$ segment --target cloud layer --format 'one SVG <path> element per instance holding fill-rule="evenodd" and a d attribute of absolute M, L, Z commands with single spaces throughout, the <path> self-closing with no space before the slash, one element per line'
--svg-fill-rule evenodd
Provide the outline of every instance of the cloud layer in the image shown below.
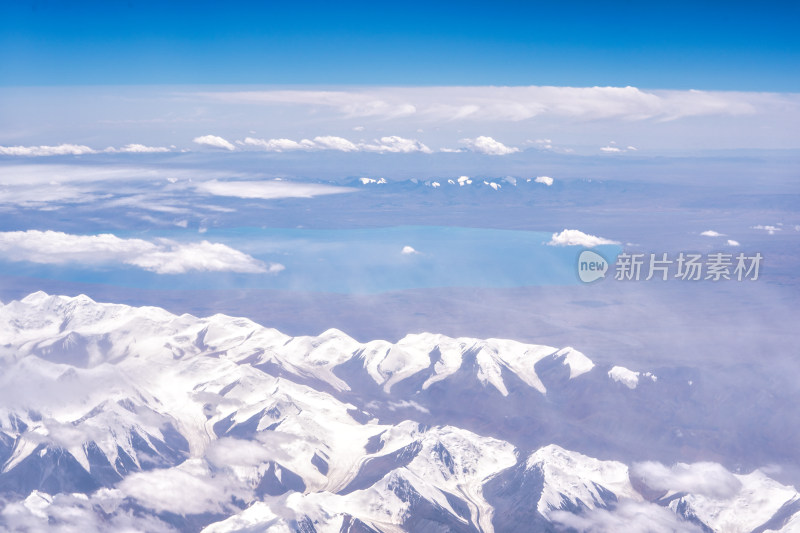
<path fill-rule="evenodd" d="M 116 150 L 117 151 L 127 153 L 160 153 L 171 152 L 170 148 L 164 147 L 160 147 L 148 146 L 141 144 L 128 144 Z M 107 149 L 107 151 L 114 151 L 113 147 L 112 149 Z"/>
<path fill-rule="evenodd" d="M 96 150 L 84 145 L 66 144 L 62 144 L 54 146 L 48 146 L 44 145 L 40 146 L 0 146 L 0 155 L 21 156 L 42 156 L 65 155 L 79 155 L 97 153 Z"/>
<path fill-rule="evenodd" d="M 431 149 L 419 141 L 398 136 L 385 136 L 368 143 L 355 143 L 345 138 L 336 136 L 317 136 L 312 139 L 304 139 L 297 141 L 285 138 L 267 139 L 262 139 L 247 137 L 239 144 L 260 148 L 266 151 L 273 152 L 304 151 L 332 150 L 344 152 L 410 153 L 416 152 L 427 153 L 432 153 Z"/>
<path fill-rule="evenodd" d="M 290 105 L 332 109 L 346 117 L 416 118 L 433 121 L 475 120 L 520 121 L 542 116 L 552 116 L 583 120 L 592 120 L 613 118 L 627 120 L 672 120 L 684 117 L 713 115 L 732 116 L 753 114 L 758 106 L 769 100 L 769 96 L 756 93 L 742 93 L 699 91 L 647 91 L 633 87 L 567 87 L 533 86 L 529 87 L 464 87 L 404 88 L 390 87 L 349 91 L 294 90 L 201 92 L 192 95 L 203 99 L 225 103 Z"/>
<path fill-rule="evenodd" d="M 63 144 L 52 146 L 43 145 L 39 146 L 0 146 L 0 155 L 28 157 L 33 157 L 67 155 L 80 155 L 104 153 L 165 153 L 173 150 L 167 147 L 150 146 L 134 143 L 117 148 L 113 147 L 108 147 L 103 150 L 97 150 L 85 145 L 69 144 Z"/>
<path fill-rule="evenodd" d="M 346 193 L 356 190 L 351 188 L 320 184 L 279 181 L 222 181 L 212 180 L 197 184 L 196 189 L 201 192 L 217 196 L 226 196 L 244 198 L 270 199 L 285 198 L 310 198 L 316 196 Z"/>
<path fill-rule="evenodd" d="M 122 263 L 160 274 L 179 274 L 191 271 L 257 273 L 282 271 L 284 266 L 277 264 L 266 265 L 250 256 L 223 244 L 204 241 L 192 243 L 183 243 L 162 239 L 153 242 L 140 239 L 124 239 L 111 234 L 87 235 L 75 235 L 52 231 L 27 230 L 29 231 L 0 232 L 0 251 L 8 260 L 27 261 L 43 264 L 59 264 L 76 263 L 84 265 L 96 265 L 114 263 Z"/>
<path fill-rule="evenodd" d="M 652 503 L 627 500 L 622 500 L 615 507 L 608 509 L 600 508 L 586 509 L 580 514 L 574 514 L 567 511 L 555 511 L 550 514 L 551 519 L 565 528 L 585 533 L 615 533 L 621 531 L 633 533 L 650 533 L 660 531 L 668 531 L 674 533 L 702 533 L 702 529 L 693 523 L 683 520 L 670 510 Z"/>

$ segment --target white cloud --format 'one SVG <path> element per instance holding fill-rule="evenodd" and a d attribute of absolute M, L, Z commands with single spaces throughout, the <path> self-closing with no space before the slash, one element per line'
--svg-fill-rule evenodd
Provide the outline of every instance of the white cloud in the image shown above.
<path fill-rule="evenodd" d="M 193 139 L 193 142 L 198 144 L 207 146 L 215 148 L 225 149 L 230 151 L 235 150 L 235 146 L 225 139 L 221 137 L 213 135 L 207 135 L 203 136 L 200 136 Z"/>
<path fill-rule="evenodd" d="M 80 155 L 97 153 L 96 150 L 84 145 L 65 144 L 54 146 L 12 146 L 8 147 L 4 146 L 0 146 L 0 155 L 23 156 L 44 156 L 67 155 Z"/>
<path fill-rule="evenodd" d="M 178 274 L 190 271 L 224 271 L 248 273 L 278 272 L 283 268 L 279 265 L 266 265 L 250 256 L 223 244 L 204 241 L 193 243 L 183 243 L 162 239 L 153 242 L 140 239 L 123 239 L 111 234 L 87 235 L 75 235 L 52 231 L 27 230 L 29 231 L 0 232 L 0 251 L 9 259 L 33 262 L 43 264 L 59 264 L 74 263 L 93 265 L 120 263 L 134 266 L 160 274 Z"/>
<path fill-rule="evenodd" d="M 47 443 L 66 448 L 80 448 L 83 444 L 93 441 L 98 441 L 106 435 L 100 428 L 85 424 L 76 425 L 69 423 L 62 423 L 55 419 L 51 418 L 43 418 L 40 425 L 24 433 L 22 438 L 33 443 Z M 82 381 L 81 385 L 86 385 L 86 381 Z"/>
<path fill-rule="evenodd" d="M 722 236 L 725 234 L 722 234 L 714 230 L 707 230 L 700 233 L 701 236 L 716 237 Z"/>
<path fill-rule="evenodd" d="M 221 468 L 230 467 L 248 467 L 257 466 L 273 458 L 275 454 L 261 442 L 249 440 L 244 440 L 226 437 L 211 442 L 206 451 L 206 458 L 214 465 Z"/>
<path fill-rule="evenodd" d="M 593 247 L 598 245 L 619 244 L 619 242 L 596 236 L 584 233 L 578 230 L 574 230 L 564 229 L 562 232 L 553 234 L 551 239 L 547 244 L 551 246 L 576 246 Z"/>
<path fill-rule="evenodd" d="M 735 240 L 730 239 L 725 243 L 729 246 L 740 246 L 740 244 L 739 242 Z"/>
<path fill-rule="evenodd" d="M 267 266 L 267 270 L 266 272 L 271 274 L 275 274 L 284 270 L 285 270 L 285 266 L 279 263 L 271 263 Z"/>
<path fill-rule="evenodd" d="M 402 248 L 401 253 L 405 255 L 411 255 L 418 254 L 421 252 L 419 252 L 412 247 L 407 245 Z"/>
<path fill-rule="evenodd" d="M 183 515 L 225 511 L 233 495 L 246 495 L 245 491 L 230 480 L 219 476 L 214 477 L 204 469 L 185 463 L 179 467 L 134 473 L 125 478 L 117 487 L 124 494 L 135 499 L 144 506 L 160 512 L 164 511 Z"/>
<path fill-rule="evenodd" d="M 173 527 L 155 517 L 144 515 L 125 509 L 118 508 L 122 500 L 118 490 L 102 489 L 88 497 L 83 494 L 61 494 L 51 495 L 35 490 L 22 501 L 4 503 L 0 512 L 0 533 L 37 533 L 45 531 L 56 533 L 107 533 L 111 531 L 129 532 L 144 531 L 155 533 L 171 533 L 176 531 Z"/>
<path fill-rule="evenodd" d="M 632 465 L 630 470 L 631 476 L 639 479 L 650 489 L 664 491 L 671 493 L 682 492 L 705 496 L 714 499 L 729 499 L 739 492 L 742 486 L 740 481 L 720 464 L 709 462 L 700 462 L 691 464 L 679 463 L 669 467 L 657 462 L 648 461 Z"/>
<path fill-rule="evenodd" d="M 432 153 L 431 149 L 419 141 L 413 139 L 409 139 L 397 136 L 386 136 L 380 138 L 376 144 L 363 144 L 359 146 L 363 149 L 369 151 L 404 153 L 420 152 L 425 153 Z"/>
<path fill-rule="evenodd" d="M 608 371 L 607 375 L 613 380 L 624 385 L 630 389 L 634 389 L 638 386 L 639 378 L 639 372 L 636 372 L 621 366 L 614 366 Z"/>
<path fill-rule="evenodd" d="M 346 193 L 355 191 L 357 189 L 321 184 L 292 182 L 282 181 L 221 181 L 213 180 L 196 184 L 196 189 L 202 192 L 218 196 L 227 196 L 243 198 L 273 199 L 282 198 L 311 198 L 315 196 Z"/>
<path fill-rule="evenodd" d="M 388 408 L 392 411 L 399 409 L 403 409 L 412 408 L 422 413 L 429 414 L 430 412 L 427 408 L 414 401 L 400 400 L 402 401 L 392 401 L 388 402 Z"/>
<path fill-rule="evenodd" d="M 565 511 L 554 511 L 549 514 L 549 518 L 554 522 L 566 528 L 583 533 L 615 533 L 621 531 L 632 533 L 648 533 L 664 531 L 675 533 L 701 533 L 702 529 L 693 523 L 683 520 L 670 510 L 655 504 L 647 502 L 637 502 L 623 498 L 614 508 L 608 509 L 601 508 L 585 509 L 581 514 L 575 514 Z"/>
<path fill-rule="evenodd" d="M 171 152 L 170 148 L 164 147 L 156 147 L 148 146 L 140 144 L 128 144 L 118 149 L 118 151 L 128 153 L 160 153 Z"/>
<path fill-rule="evenodd" d="M 324 150 L 332 150 L 346 152 L 371 152 L 412 153 L 416 152 L 427 153 L 434 152 L 423 143 L 415 139 L 410 139 L 398 136 L 385 136 L 368 143 L 355 143 L 345 138 L 336 136 L 317 136 L 313 140 L 305 139 L 298 141 L 284 138 L 276 139 L 259 139 L 247 137 L 242 144 L 257 147 L 267 151 L 276 152 L 303 150 L 307 151 Z"/>
<path fill-rule="evenodd" d="M 304 139 L 299 142 L 284 138 L 264 140 L 248 137 L 244 139 L 244 144 L 259 147 L 267 151 L 276 152 L 303 150 L 310 150 L 315 148 L 315 144 L 311 141 L 307 139 Z"/>
<path fill-rule="evenodd" d="M 390 401 L 384 404 L 376 401 L 371 401 L 364 406 L 369 409 L 379 409 L 384 405 L 391 411 L 396 411 L 400 409 L 414 409 L 425 414 L 429 414 L 430 412 L 427 408 L 414 401 L 401 400 L 399 401 Z"/>
<path fill-rule="evenodd" d="M 268 151 L 279 152 L 301 150 L 311 151 L 316 150 L 333 150 L 347 152 L 365 151 L 376 152 L 410 153 L 415 152 L 432 153 L 431 149 L 416 139 L 409 139 L 398 136 L 385 136 L 375 140 L 371 143 L 355 143 L 345 138 L 334 136 L 317 136 L 313 140 L 303 139 L 299 142 L 289 139 L 258 139 L 247 137 L 242 144 L 258 147 Z"/>
<path fill-rule="evenodd" d="M 313 139 L 316 144 L 323 149 L 328 149 L 346 152 L 353 152 L 359 150 L 358 146 L 348 140 L 341 137 L 333 136 L 318 136 Z"/>
<path fill-rule="evenodd" d="M 198 243 L 179 244 L 175 243 L 158 243 L 159 249 L 150 251 L 139 257 L 129 259 L 127 263 L 161 274 L 178 274 L 193 270 L 198 271 L 216 272 L 223 271 L 249 273 L 276 273 L 282 271 L 284 267 L 278 264 L 272 264 L 266 268 L 263 263 L 246 254 L 220 243 L 212 243 L 204 240 Z"/>
<path fill-rule="evenodd" d="M 623 153 L 631 151 L 639 151 L 636 147 L 628 145 L 626 148 L 620 148 L 615 141 L 610 141 L 607 146 L 601 147 L 600 150 L 605 153 Z"/>
<path fill-rule="evenodd" d="M 462 139 L 460 142 L 465 145 L 473 151 L 490 155 L 505 155 L 517 152 L 520 150 L 515 147 L 509 147 L 489 136 L 480 136 L 473 139 Z"/>
<path fill-rule="evenodd" d="M 563 117 L 582 120 L 619 119 L 628 121 L 653 119 L 662 121 L 694 116 L 737 116 L 755 113 L 759 107 L 773 105 L 778 96 L 755 93 L 659 90 L 647 91 L 632 87 L 563 87 L 541 86 L 517 87 L 386 87 L 345 91 L 295 90 L 208 92 L 193 94 L 203 99 L 230 103 L 263 105 L 267 104 L 280 105 L 290 104 L 315 108 L 328 108 L 347 117 L 401 118 L 410 116 L 431 121 L 519 121 L 546 116 Z"/>
<path fill-rule="evenodd" d="M 536 177 L 534 181 L 537 183 L 541 183 L 546 185 L 547 186 L 551 186 L 554 182 L 553 178 L 546 176 L 538 176 L 540 177 Z"/>

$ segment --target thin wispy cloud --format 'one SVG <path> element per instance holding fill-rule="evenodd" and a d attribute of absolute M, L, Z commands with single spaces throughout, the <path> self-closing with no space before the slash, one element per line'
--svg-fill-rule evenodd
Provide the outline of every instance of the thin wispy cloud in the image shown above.
<path fill-rule="evenodd" d="M 292 198 L 310 198 L 317 196 L 352 192 L 356 190 L 352 188 L 321 184 L 291 182 L 279 180 L 273 181 L 223 181 L 214 180 L 199 183 L 194 187 L 200 192 L 217 196 L 225 196 L 242 198 L 265 199 Z"/>
<path fill-rule="evenodd" d="M 773 235 L 777 232 L 782 230 L 782 228 L 777 225 L 757 225 L 752 227 L 752 229 L 762 230 L 767 232 L 769 235 Z"/>
<path fill-rule="evenodd" d="M 607 146 L 600 147 L 600 151 L 606 153 L 623 153 L 631 151 L 639 151 L 636 147 L 629 145 L 623 148 L 617 145 L 616 141 L 610 141 Z"/>
<path fill-rule="evenodd" d="M 109 194 L 91 190 L 86 187 L 80 187 L 53 182 L 48 184 L 18 185 L 0 185 L 0 204 L 13 205 L 27 207 L 34 206 L 42 206 L 48 204 L 83 204 L 95 202 L 102 198 L 108 198 Z"/>
<path fill-rule="evenodd" d="M 294 90 L 197 92 L 192 95 L 202 99 L 229 103 L 290 105 L 333 109 L 345 117 L 379 117 L 388 119 L 411 116 L 426 120 L 475 120 L 520 121 L 542 116 L 553 116 L 587 120 L 614 118 L 629 120 L 671 120 L 695 116 L 735 116 L 755 113 L 760 106 L 769 104 L 777 97 L 759 93 L 738 93 L 707 91 L 644 90 L 634 87 L 569 87 L 531 86 L 527 87 L 413 87 L 409 88 L 391 87 L 345 91 Z"/>
<path fill-rule="evenodd" d="M 77 235 L 54 231 L 27 230 L 29 231 L 0 232 L 0 251 L 8 260 L 25 261 L 42 264 L 76 264 L 92 266 L 112 264 L 125 264 L 160 274 L 182 274 L 190 271 L 255 273 L 280 272 L 284 266 L 275 263 L 267 265 L 248 255 L 223 244 L 206 241 L 187 243 L 182 243 L 166 239 L 151 241 L 140 239 L 124 239 L 111 234 Z"/>

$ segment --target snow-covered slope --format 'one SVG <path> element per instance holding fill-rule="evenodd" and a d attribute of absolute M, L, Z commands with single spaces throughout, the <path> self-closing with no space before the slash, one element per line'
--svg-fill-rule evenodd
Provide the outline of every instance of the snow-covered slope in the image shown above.
<path fill-rule="evenodd" d="M 560 349 L 497 339 L 450 338 L 428 333 L 409 335 L 395 344 L 384 341 L 373 341 L 362 345 L 339 330 L 330 330 L 317 337 L 290 337 L 242 318 L 233 318 L 221 315 L 200 319 L 186 315 L 178 317 L 156 308 L 133 308 L 121 305 L 99 304 L 84 296 L 74 298 L 52 297 L 40 292 L 0 308 L 0 335 L 5 341 L 0 356 L 12 359 L 32 355 L 54 362 L 89 369 L 103 363 L 117 363 L 128 357 L 144 357 L 156 360 L 162 357 L 184 358 L 211 354 L 234 362 L 254 365 L 275 365 L 293 377 L 318 380 L 339 391 L 349 388 L 333 371 L 337 366 L 356 360 L 369 377 L 387 393 L 393 386 L 418 374 L 423 376 L 422 390 L 446 379 L 463 367 L 467 354 L 474 367 L 475 379 L 483 386 L 494 388 L 503 395 L 509 394 L 502 373 L 508 370 L 527 385 L 544 394 L 546 389 L 535 370 L 536 363 L 548 357 L 561 361 L 569 370 L 572 379 L 591 370 L 594 365 L 587 357 L 571 348 Z"/>
<path fill-rule="evenodd" d="M 84 531 L 144 530 L 149 531 L 513 531 L 554 528 L 632 512 L 665 513 L 679 525 L 722 531 L 793 527 L 800 505 L 796 491 L 758 472 L 732 475 L 721 466 L 687 466 L 690 472 L 715 473 L 706 484 L 688 483 L 693 477 L 677 467 L 626 461 L 623 440 L 598 432 L 602 424 L 640 424 L 653 414 L 650 405 L 670 379 L 630 380 L 651 375 L 596 365 L 579 351 L 494 339 L 451 338 L 427 333 L 409 335 L 396 343 L 377 341 L 361 343 L 334 329 L 315 337 L 291 337 L 241 318 L 177 316 L 160 309 L 95 303 L 85 296 L 70 298 L 36 293 L 0 308 L 0 531 L 40 531 L 52 526 Z M 618 460 L 598 460 L 586 454 L 594 444 Z M 569 442 L 581 444 L 581 453 L 568 449 Z"/>

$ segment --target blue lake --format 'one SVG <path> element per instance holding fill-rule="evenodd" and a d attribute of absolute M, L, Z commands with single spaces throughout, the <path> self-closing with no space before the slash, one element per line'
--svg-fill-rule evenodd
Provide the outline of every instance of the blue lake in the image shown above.
<path fill-rule="evenodd" d="M 456 227 L 424 226 L 336 230 L 281 229 L 256 227 L 213 229 L 202 235 L 184 230 L 143 234 L 118 232 L 119 237 L 151 239 L 161 237 L 183 242 L 206 240 L 223 243 L 267 263 L 280 263 L 286 269 L 274 274 L 239 274 L 222 272 L 174 274 L 156 274 L 125 265 L 110 265 L 89 268 L 76 265 L 42 265 L 30 263 L 2 262 L 0 268 L 10 274 L 21 274 L 35 277 L 157 289 L 200 289 L 257 288 L 346 293 L 369 293 L 416 288 L 443 287 L 506 287 L 577 284 L 576 263 L 582 247 L 558 247 L 546 245 L 553 233 Z M 612 264 L 620 250 L 620 246 L 610 245 L 594 248 Z"/>

